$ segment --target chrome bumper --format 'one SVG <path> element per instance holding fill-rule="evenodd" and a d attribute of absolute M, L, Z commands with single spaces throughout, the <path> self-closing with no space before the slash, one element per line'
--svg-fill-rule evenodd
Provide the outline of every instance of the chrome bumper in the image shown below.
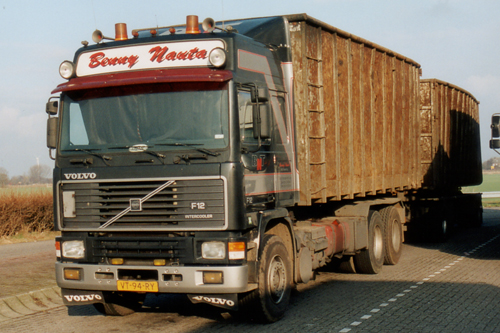
<path fill-rule="evenodd" d="M 67 289 L 93 290 L 104 291 L 117 291 L 117 284 L 119 274 L 118 270 L 151 271 L 157 271 L 158 275 L 158 287 L 159 293 L 215 293 L 219 294 L 232 293 L 240 293 L 249 291 L 256 288 L 248 283 L 248 266 L 210 267 L 166 266 L 159 267 L 151 266 L 126 266 L 98 265 L 67 263 L 61 263 L 57 262 L 55 266 L 56 270 L 56 280 L 59 287 Z M 203 281 L 203 272 L 222 272 L 223 276 L 223 284 L 205 284 Z M 81 269 L 81 280 L 68 280 L 64 278 L 64 268 L 76 268 Z M 166 281 L 170 275 L 182 276 L 182 281 Z M 107 273 L 105 278 L 97 278 L 103 276 L 103 273 Z"/>

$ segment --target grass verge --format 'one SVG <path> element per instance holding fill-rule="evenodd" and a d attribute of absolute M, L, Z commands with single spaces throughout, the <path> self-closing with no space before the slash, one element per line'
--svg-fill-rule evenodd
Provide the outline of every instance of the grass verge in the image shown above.
<path fill-rule="evenodd" d="M 41 232 L 20 232 L 15 235 L 11 236 L 4 236 L 0 237 L 0 245 L 11 244 L 22 243 L 42 241 L 50 240 L 54 240 L 56 236 L 60 236 L 60 232 L 52 231 L 45 231 Z"/>

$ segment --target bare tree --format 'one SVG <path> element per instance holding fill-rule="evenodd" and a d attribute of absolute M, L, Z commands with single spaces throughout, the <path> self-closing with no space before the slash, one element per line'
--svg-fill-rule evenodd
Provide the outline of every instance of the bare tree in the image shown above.
<path fill-rule="evenodd" d="M 46 181 L 50 174 L 51 170 L 49 166 L 41 164 L 37 164 L 30 167 L 28 176 L 31 183 L 41 183 Z"/>
<path fill-rule="evenodd" d="M 8 184 L 9 180 L 8 173 L 6 169 L 2 167 L 0 167 L 0 187 L 4 187 Z"/>
<path fill-rule="evenodd" d="M 493 157 L 482 163 L 482 166 L 484 170 L 490 170 L 499 169 L 500 167 L 500 158 L 498 157 Z"/>

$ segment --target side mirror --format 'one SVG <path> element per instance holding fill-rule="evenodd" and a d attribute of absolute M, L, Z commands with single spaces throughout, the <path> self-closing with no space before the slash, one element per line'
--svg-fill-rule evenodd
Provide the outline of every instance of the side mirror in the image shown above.
<path fill-rule="evenodd" d="M 259 104 L 253 105 L 253 118 L 254 138 L 257 139 L 260 137 L 262 139 L 267 139 L 271 137 L 271 129 L 272 125 L 271 110 L 269 103 Z"/>
<path fill-rule="evenodd" d="M 492 114 L 491 127 L 491 132 L 490 149 L 491 149 L 497 150 L 495 149 L 500 149 L 500 139 L 498 139 L 500 136 L 500 114 L 494 114 L 493 116 Z"/>
<path fill-rule="evenodd" d="M 271 137 L 272 124 L 271 109 L 269 102 L 270 96 L 269 89 L 266 87 L 254 87 L 251 91 L 251 99 L 252 103 L 256 103 L 253 106 L 253 118 L 254 138 L 266 139 Z"/>
<path fill-rule="evenodd" d="M 47 147 L 51 149 L 56 149 L 57 143 L 57 136 L 59 124 L 58 121 L 58 117 L 52 117 L 47 120 Z"/>
<path fill-rule="evenodd" d="M 491 127 L 491 134 L 492 138 L 496 138 L 500 137 L 500 116 L 499 114 L 495 114 L 492 116 Z"/>
<path fill-rule="evenodd" d="M 46 103 L 46 113 L 50 116 L 52 116 L 57 115 L 58 111 L 58 101 L 52 101 L 48 100 L 50 101 Z"/>
<path fill-rule="evenodd" d="M 500 139 L 491 139 L 490 142 L 490 149 L 500 149 Z"/>

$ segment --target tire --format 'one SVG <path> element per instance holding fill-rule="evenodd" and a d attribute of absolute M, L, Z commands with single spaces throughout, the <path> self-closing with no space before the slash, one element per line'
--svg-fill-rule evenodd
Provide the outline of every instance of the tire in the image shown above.
<path fill-rule="evenodd" d="M 437 218 L 433 221 L 433 225 L 432 229 L 434 230 L 433 235 L 434 237 L 431 236 L 431 240 L 435 242 L 441 243 L 445 242 L 449 239 L 450 235 L 450 225 L 447 220 L 446 218 Z"/>
<path fill-rule="evenodd" d="M 394 206 L 390 206 L 381 210 L 380 212 L 384 227 L 384 245 L 385 249 L 384 264 L 389 265 L 393 265 L 397 264 L 401 256 L 403 247 L 402 245 L 403 241 L 403 233 L 401 221 L 399 214 Z"/>
<path fill-rule="evenodd" d="M 443 241 L 447 241 L 449 238 L 450 233 L 448 223 L 446 219 L 441 220 L 443 221 L 438 221 L 438 226 L 437 224 L 438 230 L 438 237 L 440 237 L 440 240 Z"/>
<path fill-rule="evenodd" d="M 355 274 L 356 272 L 354 264 L 353 256 L 343 256 L 342 258 L 338 259 L 339 258 L 334 258 L 330 264 L 329 263 L 327 267 L 331 267 L 331 270 L 338 273 Z"/>
<path fill-rule="evenodd" d="M 94 306 L 96 310 L 103 314 L 111 316 L 126 316 L 131 314 L 135 312 L 141 308 L 145 297 L 145 294 L 126 293 L 120 294 L 112 292 L 103 292 L 104 296 L 105 303 L 95 303 Z"/>
<path fill-rule="evenodd" d="M 249 314 L 255 319 L 259 321 L 268 323 L 275 322 L 282 318 L 288 306 L 290 299 L 293 278 L 292 273 L 292 265 L 286 248 L 281 238 L 273 235 L 265 235 L 261 246 L 262 250 L 258 271 L 258 288 L 250 293 L 244 295 L 240 300 L 240 304 L 244 313 Z"/>
<path fill-rule="evenodd" d="M 384 245 L 384 228 L 381 216 L 377 211 L 370 210 L 368 218 L 368 248 L 363 250 L 354 256 L 354 263 L 357 273 L 368 274 L 376 274 L 381 271 L 384 263 L 385 252 Z"/>

